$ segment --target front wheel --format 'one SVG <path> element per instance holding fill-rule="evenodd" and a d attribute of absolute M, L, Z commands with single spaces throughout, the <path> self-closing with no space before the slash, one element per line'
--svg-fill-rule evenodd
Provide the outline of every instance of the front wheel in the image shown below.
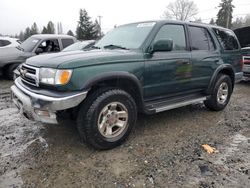
<path fill-rule="evenodd" d="M 99 94 L 95 93 L 91 96 L 87 98 L 80 108 L 77 120 L 77 125 L 80 135 L 86 142 L 88 144 L 97 149 L 110 149 L 115 147 L 123 143 L 129 135 L 131 131 L 135 124 L 137 116 L 137 108 L 133 98 L 126 92 L 122 90 L 116 89 L 112 89 L 107 91 L 106 91 Z"/>
<path fill-rule="evenodd" d="M 227 105 L 230 99 L 232 92 L 233 89 L 232 82 L 231 78 L 228 75 L 220 74 L 218 77 L 212 92 L 212 94 L 210 98 L 204 102 L 205 106 L 211 110 L 215 111 L 219 111 L 224 109 Z"/>

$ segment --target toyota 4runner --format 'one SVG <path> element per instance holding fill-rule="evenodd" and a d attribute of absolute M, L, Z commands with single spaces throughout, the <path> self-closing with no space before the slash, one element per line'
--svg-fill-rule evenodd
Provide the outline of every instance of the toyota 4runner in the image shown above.
<path fill-rule="evenodd" d="M 21 76 L 15 80 L 15 84 L 11 87 L 13 101 L 24 116 L 30 119 L 47 123 L 57 123 L 60 116 L 63 112 L 69 112 L 75 120 L 81 137 L 87 144 L 99 149 L 109 149 L 120 145 L 128 136 L 136 122 L 138 112 L 148 114 L 152 114 L 196 103 L 204 102 L 206 107 L 215 111 L 223 110 L 228 103 L 234 87 L 234 83 L 242 78 L 242 58 L 240 46 L 236 36 L 231 30 L 215 26 L 173 21 L 148 21 L 120 26 L 105 35 L 97 44 L 87 51 L 78 51 L 36 56 L 27 60 L 20 68 Z"/>

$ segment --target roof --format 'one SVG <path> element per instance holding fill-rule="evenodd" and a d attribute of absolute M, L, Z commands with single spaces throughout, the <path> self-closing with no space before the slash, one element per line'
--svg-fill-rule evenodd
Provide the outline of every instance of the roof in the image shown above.
<path fill-rule="evenodd" d="M 187 24 L 196 26 L 209 27 L 217 28 L 227 30 L 231 30 L 226 28 L 225 28 L 215 25 L 208 24 L 204 23 L 188 22 L 187 21 L 171 20 L 167 20 L 161 19 L 163 20 L 153 20 L 143 21 L 132 23 L 129 24 L 137 24 L 141 23 L 154 22 L 161 24 L 169 23 L 182 24 Z M 126 25 L 130 25 L 128 24 L 123 24 Z"/>
<path fill-rule="evenodd" d="M 43 39 L 58 38 L 70 38 L 75 39 L 75 37 L 69 35 L 55 34 L 35 34 L 37 35 L 32 35 L 32 37 L 39 38 L 39 39 Z"/>

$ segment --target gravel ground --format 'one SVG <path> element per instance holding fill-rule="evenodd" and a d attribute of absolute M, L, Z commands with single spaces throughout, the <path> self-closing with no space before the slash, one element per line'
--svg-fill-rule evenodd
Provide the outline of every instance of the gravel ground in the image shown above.
<path fill-rule="evenodd" d="M 11 103 L 9 88 L 13 82 L 0 80 L 0 187 L 103 187 L 191 187 L 228 187 L 250 187 L 250 82 L 242 82 L 237 85 L 228 107 L 222 112 L 210 112 L 201 104 L 189 106 L 165 112 L 151 116 L 140 116 L 136 127 L 126 143 L 119 147 L 108 151 L 95 151 L 81 143 L 74 122 L 66 121 L 59 125 L 48 125 L 30 121 L 20 116 L 17 110 Z M 217 149 L 218 153 L 207 154 L 200 145 L 208 144 Z"/>

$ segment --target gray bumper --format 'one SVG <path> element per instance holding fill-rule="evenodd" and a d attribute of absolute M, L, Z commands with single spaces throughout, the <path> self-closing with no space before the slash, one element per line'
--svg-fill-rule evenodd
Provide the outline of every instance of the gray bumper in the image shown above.
<path fill-rule="evenodd" d="M 19 84 L 16 79 L 15 84 L 11 88 L 12 95 L 12 99 L 14 103 L 19 109 L 22 114 L 29 119 L 42 122 L 44 123 L 57 124 L 56 112 L 62 110 L 68 109 L 74 107 L 78 105 L 86 98 L 87 92 L 81 92 L 70 96 L 64 97 L 53 97 L 37 94 L 30 91 L 25 88 L 20 84 Z"/>

